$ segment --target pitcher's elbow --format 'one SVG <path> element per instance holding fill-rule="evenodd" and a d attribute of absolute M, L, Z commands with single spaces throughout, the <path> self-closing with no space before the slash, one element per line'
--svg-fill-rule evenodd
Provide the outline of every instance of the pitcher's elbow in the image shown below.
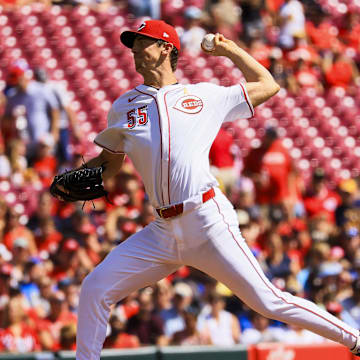
<path fill-rule="evenodd" d="M 273 81 L 271 87 L 271 96 L 273 96 L 278 93 L 280 89 L 280 85 L 275 81 Z"/>

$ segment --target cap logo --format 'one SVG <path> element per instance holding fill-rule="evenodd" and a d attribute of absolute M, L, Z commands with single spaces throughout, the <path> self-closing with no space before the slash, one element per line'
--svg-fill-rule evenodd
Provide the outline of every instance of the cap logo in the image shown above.
<path fill-rule="evenodd" d="M 170 37 L 169 34 L 168 35 L 165 31 L 163 34 L 163 37 L 169 38 Z"/>
<path fill-rule="evenodd" d="M 200 112 L 202 110 L 203 106 L 203 102 L 199 97 L 192 95 L 186 95 L 177 100 L 175 105 L 174 108 L 182 112 L 189 114 L 196 114 Z"/>
<path fill-rule="evenodd" d="M 142 23 L 139 27 L 137 31 L 141 31 L 146 25 L 146 23 Z"/>

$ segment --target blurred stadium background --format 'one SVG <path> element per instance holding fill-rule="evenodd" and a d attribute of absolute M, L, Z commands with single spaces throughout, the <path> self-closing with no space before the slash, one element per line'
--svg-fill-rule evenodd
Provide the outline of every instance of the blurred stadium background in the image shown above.
<path fill-rule="evenodd" d="M 247 241 L 268 275 L 277 286 L 312 300 L 360 329 L 360 235 L 360 75 L 360 0 L 210 0 L 68 1 L 52 2 L 0 1 L 0 104 L 1 117 L 0 154 L 0 351 L 25 354 L 35 351 L 74 350 L 76 311 L 81 279 L 116 245 L 151 221 L 153 216 L 137 174 L 128 160 L 117 180 L 107 183 L 113 205 L 101 199 L 92 204 L 65 204 L 50 198 L 48 190 L 52 177 L 58 172 L 78 165 L 99 151 L 92 141 L 97 133 L 105 127 L 107 113 L 116 98 L 143 81 L 133 67 L 131 51 L 121 45 L 119 38 L 121 31 L 136 28 L 148 17 L 163 19 L 176 27 L 183 43 L 176 74 L 181 83 L 210 82 L 225 86 L 236 84 L 244 80 L 242 74 L 228 59 L 208 56 L 200 51 L 199 44 L 205 32 L 220 32 L 246 49 L 272 73 L 282 88 L 277 95 L 257 108 L 254 117 L 225 125 L 210 155 L 214 171 L 238 212 L 240 224 Z M 221 294 L 218 311 L 227 311 L 237 320 L 239 331 L 230 338 L 230 344 L 261 344 L 268 341 L 295 344 L 314 344 L 326 341 L 301 330 L 255 317 L 228 289 L 193 269 L 184 267 L 160 283 L 133 294 L 115 306 L 106 347 L 121 348 L 149 345 L 209 344 L 224 345 L 221 340 L 204 338 L 202 321 L 214 310 L 209 302 L 209 295 Z M 44 85 L 44 93 L 54 91 L 59 97 L 56 109 L 68 119 L 60 130 L 71 129 L 65 151 L 61 157 L 51 134 L 42 135 L 31 154 L 27 146 L 29 133 L 26 101 L 8 110 L 11 99 L 20 82 L 31 83 L 36 81 Z M 294 179 L 281 198 L 260 200 L 249 168 L 245 160 L 252 149 L 260 147 L 269 129 L 275 129 L 292 168 L 282 176 Z M 150 304 L 151 327 L 147 321 L 145 335 L 136 325 L 142 310 Z M 232 176 L 225 176 L 230 168 Z"/>

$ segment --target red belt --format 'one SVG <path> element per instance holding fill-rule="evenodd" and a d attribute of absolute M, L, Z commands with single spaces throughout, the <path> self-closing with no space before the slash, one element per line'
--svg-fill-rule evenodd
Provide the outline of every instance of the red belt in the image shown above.
<path fill-rule="evenodd" d="M 164 219 L 177 216 L 183 213 L 184 209 L 184 203 L 180 203 L 172 206 L 167 207 L 157 208 L 156 210 L 159 216 Z M 206 202 L 215 196 L 215 192 L 214 188 L 211 188 L 211 189 L 202 194 L 202 203 Z"/>

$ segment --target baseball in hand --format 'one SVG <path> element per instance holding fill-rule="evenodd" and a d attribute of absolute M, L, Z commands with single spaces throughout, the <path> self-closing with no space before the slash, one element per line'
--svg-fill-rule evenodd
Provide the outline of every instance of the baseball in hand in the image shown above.
<path fill-rule="evenodd" d="M 202 46 L 205 50 L 210 51 L 212 51 L 214 48 L 215 43 L 214 42 L 215 35 L 210 33 L 205 35 L 202 41 Z"/>

